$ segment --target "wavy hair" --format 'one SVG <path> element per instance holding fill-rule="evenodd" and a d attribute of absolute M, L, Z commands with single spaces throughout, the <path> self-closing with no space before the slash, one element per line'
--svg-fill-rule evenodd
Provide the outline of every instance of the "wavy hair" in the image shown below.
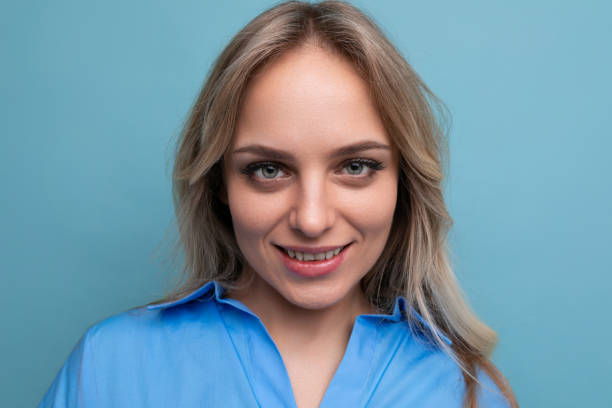
<path fill-rule="evenodd" d="M 184 252 L 185 263 L 176 287 L 166 296 L 150 305 L 180 299 L 213 279 L 230 287 L 237 282 L 245 261 L 235 239 L 229 209 L 221 200 L 223 155 L 230 145 L 244 93 L 249 81 L 263 65 L 295 47 L 312 44 L 345 57 L 364 79 L 390 138 L 401 153 L 398 198 L 388 242 L 378 260 L 361 282 L 364 292 L 372 304 L 380 310 L 389 311 L 395 298 L 401 294 L 431 327 L 431 339 L 457 362 L 462 371 L 465 384 L 464 407 L 477 407 L 478 369 L 489 375 L 513 407 L 519 407 L 509 383 L 489 359 L 497 340 L 496 333 L 476 317 L 466 302 L 448 260 L 447 235 L 453 221 L 449 215 L 443 198 L 442 185 L 448 154 L 446 125 L 449 115 L 444 105 L 430 90 L 370 17 L 348 3 L 341 1 L 326 1 L 315 3 L 289 1 L 278 4 L 257 16 L 232 38 L 211 67 L 204 85 L 185 122 L 177 143 L 173 173 L 173 197 L 179 235 L 175 249 Z M 446 344 L 437 332 L 443 333 L 452 340 L 452 347 Z M 409 318 L 410 327 L 423 329 L 415 319 Z"/>

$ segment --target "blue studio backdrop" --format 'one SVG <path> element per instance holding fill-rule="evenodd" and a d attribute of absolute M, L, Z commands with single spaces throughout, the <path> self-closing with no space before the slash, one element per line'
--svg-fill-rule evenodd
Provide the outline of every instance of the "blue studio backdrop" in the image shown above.
<path fill-rule="evenodd" d="M 611 407 L 612 395 L 607 389 L 612 375 L 610 312 L 612 308 L 612 261 L 610 255 L 612 228 L 612 102 L 611 3 L 602 1 L 354 1 L 376 21 L 430 87 L 448 105 L 453 118 L 450 136 L 450 172 L 444 191 L 455 224 L 451 233 L 452 263 L 472 307 L 501 337 L 493 358 L 515 390 L 522 407 Z M 68 354 L 87 327 L 108 316 L 161 297 L 176 276 L 176 266 L 168 261 L 175 232 L 170 180 L 174 143 L 183 121 L 214 58 L 245 23 L 276 2 L 243 0 L 224 7 L 217 1 L 7 1 L 0 3 L 0 131 L 0 225 L 2 334 L 0 338 L 0 406 L 32 407 L 39 401 Z"/>

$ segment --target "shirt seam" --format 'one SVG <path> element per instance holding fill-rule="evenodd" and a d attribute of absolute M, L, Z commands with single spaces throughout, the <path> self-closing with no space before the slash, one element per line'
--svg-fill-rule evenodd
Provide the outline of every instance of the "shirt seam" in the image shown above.
<path fill-rule="evenodd" d="M 95 341 L 95 334 L 93 326 L 92 328 L 88 329 L 85 336 L 84 352 L 84 356 L 83 360 L 80 364 L 86 364 L 86 357 L 88 350 L 91 357 L 91 369 L 92 381 L 94 386 L 94 390 L 95 400 L 98 401 L 99 392 L 98 387 L 96 364 Z M 85 402 L 86 398 L 85 392 L 83 389 L 83 406 L 85 406 Z M 80 381 L 83 381 L 82 377 Z"/>
<path fill-rule="evenodd" d="M 216 302 L 214 302 L 215 308 L 224 327 L 227 335 L 231 343 L 235 353 L 240 363 L 247 382 L 250 388 L 254 399 L 258 407 L 261 408 L 261 405 L 258 399 L 254 389 L 253 385 L 250 380 L 245 364 L 240 354 L 232 337 L 229 332 L 229 330 L 221 312 L 219 309 L 220 305 Z"/>
<path fill-rule="evenodd" d="M 364 408 L 368 407 L 372 400 L 378 388 L 380 383 L 384 377 L 388 368 L 395 357 L 401 345 L 405 341 L 402 339 L 397 345 L 394 349 L 392 355 L 387 362 L 384 368 L 378 378 L 375 385 L 372 389 L 366 402 L 364 405 Z M 376 335 L 377 341 L 381 337 L 382 333 L 381 332 L 381 327 L 376 325 L 377 333 L 377 337 Z M 378 359 L 380 354 L 380 350 L 377 354 L 376 359 Z"/>

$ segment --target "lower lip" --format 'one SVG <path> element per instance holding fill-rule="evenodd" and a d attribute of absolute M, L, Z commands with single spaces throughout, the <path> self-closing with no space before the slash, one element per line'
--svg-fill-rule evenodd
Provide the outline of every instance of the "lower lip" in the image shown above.
<path fill-rule="evenodd" d="M 291 258 L 284 250 L 277 248 L 281 255 L 282 260 L 286 267 L 294 273 L 303 277 L 317 277 L 329 274 L 336 270 L 343 261 L 346 251 L 349 249 L 350 245 L 346 247 L 338 254 L 329 259 L 314 261 L 301 261 L 296 258 Z"/>

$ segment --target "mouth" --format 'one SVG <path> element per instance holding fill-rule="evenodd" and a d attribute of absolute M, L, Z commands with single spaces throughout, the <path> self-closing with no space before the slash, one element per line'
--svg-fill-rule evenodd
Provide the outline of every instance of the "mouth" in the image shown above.
<path fill-rule="evenodd" d="M 303 248 L 290 247 L 286 248 L 278 245 L 273 245 L 290 258 L 303 262 L 313 262 L 329 260 L 336 257 L 352 244 L 352 242 L 342 246 L 332 247 L 316 248 L 310 249 L 302 247 Z"/>
<path fill-rule="evenodd" d="M 301 247 L 285 247 L 274 245 L 277 249 L 281 259 L 286 268 L 294 274 L 304 278 L 313 278 L 322 277 L 330 274 L 340 267 L 346 255 L 347 248 L 351 246 L 352 242 L 346 245 L 337 247 L 319 247 L 315 248 Z"/>

